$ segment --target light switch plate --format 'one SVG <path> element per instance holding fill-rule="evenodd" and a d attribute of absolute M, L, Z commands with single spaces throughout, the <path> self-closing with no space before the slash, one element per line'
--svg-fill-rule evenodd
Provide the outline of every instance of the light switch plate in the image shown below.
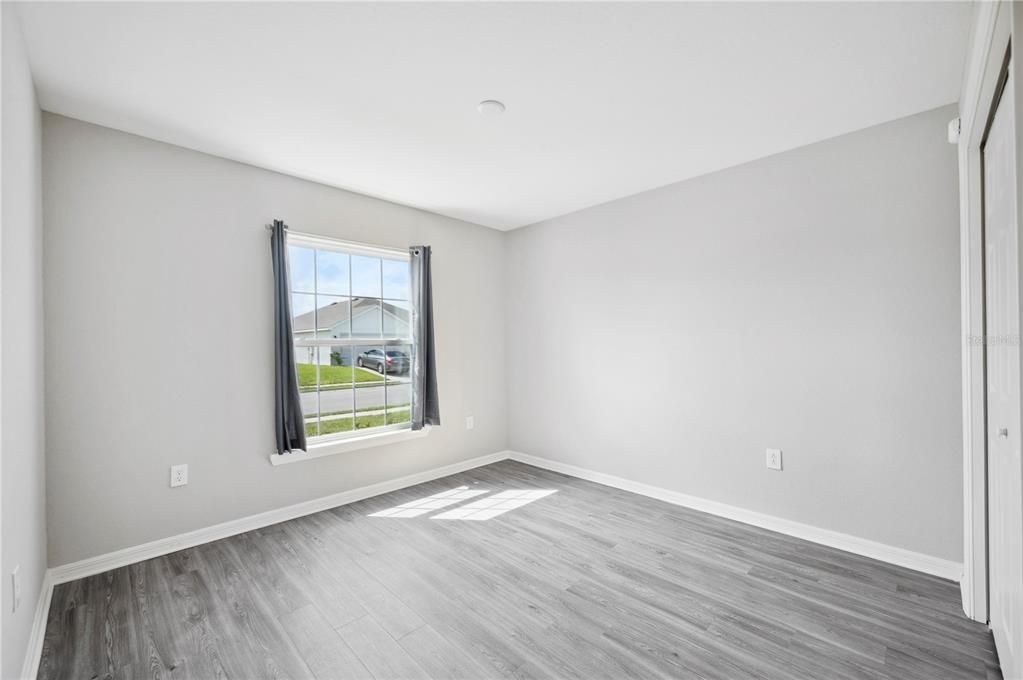
<path fill-rule="evenodd" d="M 782 450 L 778 449 L 766 449 L 766 465 L 768 469 L 782 471 Z"/>
<path fill-rule="evenodd" d="M 466 430 L 473 430 L 475 425 L 474 420 L 474 416 L 467 416 L 465 420 L 466 424 Z"/>

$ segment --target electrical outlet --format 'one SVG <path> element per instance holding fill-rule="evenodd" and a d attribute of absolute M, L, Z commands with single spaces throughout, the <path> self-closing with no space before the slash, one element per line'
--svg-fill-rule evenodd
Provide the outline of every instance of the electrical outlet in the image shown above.
<path fill-rule="evenodd" d="M 474 428 L 474 416 L 467 416 L 465 420 L 467 430 L 473 430 Z"/>
<path fill-rule="evenodd" d="M 12 599 L 12 613 L 17 611 L 20 607 L 22 590 L 21 592 L 20 571 L 20 564 L 13 569 L 11 573 Z"/>
<path fill-rule="evenodd" d="M 182 464 L 180 465 L 175 465 L 170 467 L 170 486 L 175 487 L 187 485 L 188 481 L 188 464 Z"/>
<path fill-rule="evenodd" d="M 777 470 L 782 470 L 782 450 L 778 449 L 766 449 L 766 465 L 768 469 Z"/>

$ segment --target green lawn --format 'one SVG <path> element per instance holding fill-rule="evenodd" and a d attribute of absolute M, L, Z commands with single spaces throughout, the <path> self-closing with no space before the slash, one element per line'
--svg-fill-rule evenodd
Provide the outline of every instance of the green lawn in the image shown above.
<path fill-rule="evenodd" d="M 325 411 L 318 414 L 322 417 L 350 414 L 352 413 L 352 409 L 343 409 L 345 410 L 329 411 Z M 387 407 L 390 410 L 410 407 L 410 403 L 389 403 Z M 358 410 L 366 411 L 367 407 L 363 407 Z M 309 418 L 314 418 L 314 415 L 310 415 Z M 381 405 L 380 409 L 383 409 Z"/>
<path fill-rule="evenodd" d="M 355 429 L 363 429 L 410 421 L 410 409 L 406 408 L 392 411 L 388 414 L 387 423 L 383 413 L 370 415 L 356 416 L 355 421 Z M 321 423 L 320 435 L 324 435 L 352 431 L 353 427 L 353 422 L 351 418 L 324 419 Z M 317 436 L 315 419 L 305 423 L 307 437 Z"/>
<path fill-rule="evenodd" d="M 379 382 L 383 379 L 380 375 L 362 368 L 346 366 L 320 365 L 320 384 L 323 386 L 349 384 L 353 382 L 353 370 L 356 383 Z M 300 388 L 316 388 L 316 364 L 296 364 Z"/>

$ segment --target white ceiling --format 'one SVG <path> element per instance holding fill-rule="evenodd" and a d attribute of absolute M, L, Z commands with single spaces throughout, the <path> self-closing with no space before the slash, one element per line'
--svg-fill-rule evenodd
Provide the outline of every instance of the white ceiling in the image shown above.
<path fill-rule="evenodd" d="M 501 229 L 516 227 L 957 101 L 972 8 L 964 3 L 551 3 L 199 4 L 195 3 L 26 3 L 19 7 L 42 108 L 46 110 Z M 507 113 L 495 118 L 478 115 L 475 104 L 489 98 L 505 101 Z"/>

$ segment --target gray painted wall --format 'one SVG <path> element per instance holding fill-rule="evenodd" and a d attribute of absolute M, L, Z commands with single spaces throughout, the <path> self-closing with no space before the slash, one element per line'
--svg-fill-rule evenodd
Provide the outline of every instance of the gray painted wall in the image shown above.
<path fill-rule="evenodd" d="M 2 678 L 19 677 L 46 566 L 45 472 L 43 410 L 43 324 L 41 183 L 40 172 L 40 114 L 15 10 L 8 2 L 0 5 L 2 29 L 2 202 L 2 229 L 0 233 L 0 345 L 0 439 L 2 491 L 2 587 L 0 591 L 0 626 L 2 630 Z M 23 593 L 18 611 L 12 613 L 10 573 L 18 565 Z"/>
<path fill-rule="evenodd" d="M 504 234 L 58 116 L 43 116 L 49 548 L 53 566 L 509 447 L 529 453 L 941 557 L 961 560 L 957 184 L 954 149 L 944 142 L 944 126 L 955 110 L 947 107 Z M 388 245 L 430 242 L 436 250 L 437 328 L 445 425 L 425 439 L 278 468 L 270 467 L 269 289 L 265 221 L 280 216 L 297 229 Z M 168 466 L 189 463 L 190 485 L 168 489 Z M 784 472 L 764 468 L 764 448 L 785 449 Z M 476 415 L 476 430 L 465 431 L 463 417 Z M 162 329 L 141 339 L 134 329 Z"/>
<path fill-rule="evenodd" d="M 43 166 L 44 170 L 49 561 L 57 565 L 504 449 L 506 442 L 503 233 L 51 114 L 43 114 Z M 272 393 L 271 281 L 266 223 L 279 217 L 298 230 L 390 246 L 424 243 L 434 246 L 436 330 L 443 425 L 423 439 L 274 468 L 270 465 Z M 172 490 L 168 485 L 169 465 L 189 463 L 190 484 Z M 464 416 L 475 415 L 475 430 L 465 431 Z"/>
<path fill-rule="evenodd" d="M 945 142 L 945 125 L 957 112 L 949 106 L 510 232 L 507 251 L 508 291 L 509 447 L 516 450 L 952 560 L 961 560 L 961 447 L 957 176 L 955 148 Z M 784 472 L 766 470 L 765 448 L 784 449 Z"/>

